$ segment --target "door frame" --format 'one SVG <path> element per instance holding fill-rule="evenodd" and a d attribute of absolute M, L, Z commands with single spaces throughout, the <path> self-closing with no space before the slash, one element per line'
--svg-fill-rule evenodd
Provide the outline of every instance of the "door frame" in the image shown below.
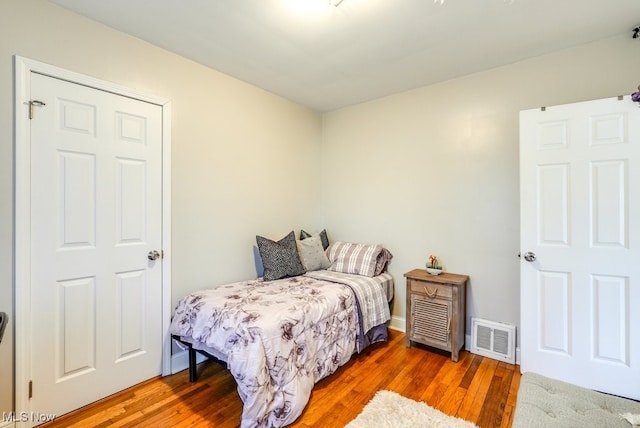
<path fill-rule="evenodd" d="M 30 269 L 30 237 L 30 202 L 31 196 L 30 141 L 31 137 L 28 100 L 31 100 L 30 85 L 30 77 L 32 72 L 82 85 L 160 106 L 162 110 L 162 226 L 161 234 L 163 256 L 161 277 L 162 309 L 162 376 L 170 374 L 171 352 L 171 341 L 168 333 L 171 311 L 171 116 L 171 102 L 163 98 L 147 94 L 122 86 L 16 55 L 14 59 L 15 80 L 14 85 L 14 276 L 15 343 L 14 350 L 15 373 L 14 378 L 14 404 L 16 414 L 35 412 L 39 409 L 31 409 L 31 402 L 29 398 L 29 383 L 31 376 L 31 337 L 32 327 L 30 323 L 31 294 Z M 26 425 L 31 426 L 33 421 L 29 421 Z"/>

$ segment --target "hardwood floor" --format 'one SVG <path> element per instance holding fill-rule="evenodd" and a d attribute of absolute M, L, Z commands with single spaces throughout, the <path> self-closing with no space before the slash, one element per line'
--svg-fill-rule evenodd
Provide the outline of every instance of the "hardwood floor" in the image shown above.
<path fill-rule="evenodd" d="M 519 367 L 465 352 L 461 353 L 459 362 L 453 364 L 448 354 L 422 347 L 405 348 L 405 334 L 391 329 L 389 343 L 374 345 L 362 354 L 355 356 L 335 373 L 316 384 L 306 410 L 291 427 L 342 427 L 358 415 L 377 390 L 392 390 L 412 399 L 422 401 L 444 412 L 473 422 L 482 428 L 511 426 L 520 376 Z M 41 427 L 133 427 L 142 426 L 165 427 L 238 427 L 243 403 L 237 394 L 235 381 L 226 369 L 212 361 L 199 365 L 199 381 L 189 384 L 187 370 L 171 376 L 153 379 L 64 416 Z"/>

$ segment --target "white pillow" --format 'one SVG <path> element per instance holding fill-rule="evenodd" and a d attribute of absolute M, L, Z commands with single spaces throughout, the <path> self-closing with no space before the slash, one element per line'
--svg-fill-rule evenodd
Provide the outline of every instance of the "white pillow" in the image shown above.
<path fill-rule="evenodd" d="M 299 257 L 306 271 L 314 271 L 328 268 L 331 264 L 324 251 L 322 242 L 319 236 L 315 235 L 305 239 L 296 241 Z"/>

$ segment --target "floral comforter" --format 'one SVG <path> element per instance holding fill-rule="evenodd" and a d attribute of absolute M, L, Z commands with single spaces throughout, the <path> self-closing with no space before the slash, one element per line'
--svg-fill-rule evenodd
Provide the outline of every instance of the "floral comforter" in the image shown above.
<path fill-rule="evenodd" d="M 378 306 L 377 302 L 358 302 L 355 295 L 371 295 L 366 287 L 374 287 L 375 294 L 379 294 L 380 281 L 371 280 L 365 285 L 357 281 L 350 285 L 341 284 L 338 277 L 323 281 L 306 275 L 274 281 L 253 280 L 230 284 L 190 294 L 178 303 L 170 328 L 170 334 L 179 336 L 197 349 L 203 349 L 226 362 L 237 383 L 239 395 L 244 402 L 241 427 L 279 427 L 292 423 L 302 412 L 308 401 L 314 384 L 332 373 L 348 361 L 357 348 L 358 332 L 362 332 L 361 307 Z M 368 312 L 385 313 L 384 307 Z M 384 323 L 390 318 L 387 305 Z M 351 287 L 359 287 L 355 293 Z M 348 278 L 354 275 L 341 274 Z"/>

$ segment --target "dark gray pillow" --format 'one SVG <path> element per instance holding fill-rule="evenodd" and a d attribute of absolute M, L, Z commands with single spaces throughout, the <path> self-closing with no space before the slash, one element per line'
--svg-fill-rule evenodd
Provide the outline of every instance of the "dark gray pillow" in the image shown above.
<path fill-rule="evenodd" d="M 297 248 L 294 231 L 291 231 L 287 236 L 276 242 L 261 236 L 256 236 L 256 240 L 264 268 L 263 276 L 264 280 L 269 281 L 287 277 L 302 275 L 306 272 L 300 260 Z"/>
<path fill-rule="evenodd" d="M 316 234 L 314 234 L 319 236 L 322 243 L 323 249 L 326 250 L 329 246 L 329 241 L 327 235 L 326 229 L 323 229 L 322 231 Z M 301 230 L 300 235 L 300 240 L 303 240 L 312 236 L 314 236 L 303 230 Z"/>

